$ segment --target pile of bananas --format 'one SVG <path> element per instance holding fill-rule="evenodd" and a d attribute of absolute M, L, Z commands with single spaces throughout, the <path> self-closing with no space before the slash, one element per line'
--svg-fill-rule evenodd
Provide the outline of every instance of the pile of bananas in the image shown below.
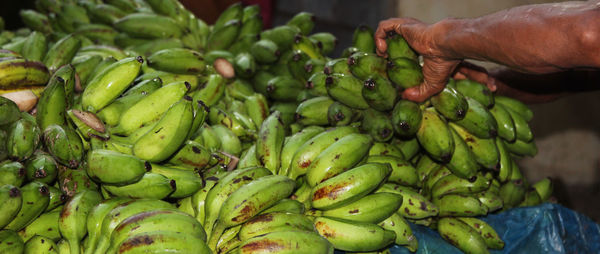
<path fill-rule="evenodd" d="M 528 123 L 533 113 L 520 101 L 495 95 L 483 85 L 469 80 L 451 80 L 443 91 L 422 104 L 399 99 L 402 90 L 419 84 L 423 78 L 418 56 L 399 35 L 389 34 L 388 60 L 376 55 L 372 28 L 363 25 L 356 29 L 351 46 L 337 58 L 329 57 L 337 43 L 332 33 L 313 33 L 314 15 L 301 11 L 284 25 L 264 30 L 258 7 L 235 4 L 223 12 L 213 26 L 205 24 L 175 0 L 36 0 L 36 10 L 23 10 L 20 14 L 27 28 L 0 32 L 0 205 L 0 253 L 331 253 L 335 250 L 351 252 L 386 253 L 394 243 L 414 252 L 419 246 L 409 224 L 421 224 L 437 230 L 443 238 L 466 253 L 487 253 L 489 249 L 503 249 L 504 243 L 492 227 L 477 217 L 515 207 L 537 205 L 550 199 L 553 185 L 548 178 L 530 185 L 522 174 L 514 159 L 538 153 Z"/>

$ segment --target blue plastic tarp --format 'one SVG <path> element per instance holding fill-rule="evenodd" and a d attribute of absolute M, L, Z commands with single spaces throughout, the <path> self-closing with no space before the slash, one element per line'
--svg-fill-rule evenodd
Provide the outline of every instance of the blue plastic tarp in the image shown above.
<path fill-rule="evenodd" d="M 529 254 L 542 253 L 600 253 L 600 225 L 584 215 L 557 204 L 546 203 L 538 206 L 517 208 L 480 218 L 493 226 L 497 232 L 505 242 L 504 250 L 492 250 L 491 253 L 525 253 Z M 442 239 L 436 231 L 424 226 L 416 225 L 411 225 L 414 233 L 420 243 L 417 253 L 424 254 L 442 253 L 446 254 L 463 253 Z M 406 248 L 395 246 L 390 250 L 395 254 L 406 254 L 410 253 Z"/>

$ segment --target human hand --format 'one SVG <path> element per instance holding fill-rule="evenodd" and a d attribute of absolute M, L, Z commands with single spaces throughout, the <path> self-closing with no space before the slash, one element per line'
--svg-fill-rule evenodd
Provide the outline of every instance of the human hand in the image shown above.
<path fill-rule="evenodd" d="M 418 86 L 406 89 L 401 96 L 405 99 L 421 102 L 443 90 L 454 70 L 461 60 L 448 57 L 446 53 L 441 51 L 433 38 L 434 32 L 445 32 L 443 31 L 435 31 L 432 26 L 411 18 L 393 18 L 380 22 L 375 33 L 375 39 L 377 54 L 381 56 L 387 56 L 387 49 L 386 38 L 389 32 L 394 32 L 402 36 L 413 49 L 423 57 L 423 65 L 422 70 L 424 77 L 423 83 Z"/>

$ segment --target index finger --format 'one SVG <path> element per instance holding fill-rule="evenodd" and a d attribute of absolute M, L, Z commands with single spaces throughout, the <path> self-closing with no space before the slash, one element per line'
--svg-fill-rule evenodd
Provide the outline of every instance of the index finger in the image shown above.
<path fill-rule="evenodd" d="M 397 27 L 396 22 L 393 22 L 393 20 L 385 20 L 380 22 L 374 35 L 376 47 L 377 54 L 381 56 L 386 56 L 387 46 L 386 39 L 385 41 L 388 32 L 397 30 L 396 25 Z"/>

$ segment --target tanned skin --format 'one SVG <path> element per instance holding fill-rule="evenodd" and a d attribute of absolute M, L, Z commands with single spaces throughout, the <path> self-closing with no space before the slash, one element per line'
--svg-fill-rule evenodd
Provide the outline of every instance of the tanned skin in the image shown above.
<path fill-rule="evenodd" d="M 433 24 L 427 24 L 412 18 L 395 18 L 381 21 L 375 33 L 375 40 L 378 55 L 386 56 L 387 45 L 385 40 L 388 33 L 393 32 L 402 35 L 412 48 L 423 56 L 424 63 L 423 67 L 424 81 L 420 86 L 407 89 L 402 93 L 403 98 L 420 102 L 443 90 L 449 78 L 468 78 L 486 84 L 491 90 L 503 95 L 511 96 L 529 103 L 545 102 L 575 92 L 600 89 L 600 0 L 594 1 L 574 1 L 558 3 L 520 6 L 477 18 L 467 19 L 448 18 Z M 483 68 L 464 62 L 465 58 L 497 63 L 506 67 L 488 72 Z"/>

